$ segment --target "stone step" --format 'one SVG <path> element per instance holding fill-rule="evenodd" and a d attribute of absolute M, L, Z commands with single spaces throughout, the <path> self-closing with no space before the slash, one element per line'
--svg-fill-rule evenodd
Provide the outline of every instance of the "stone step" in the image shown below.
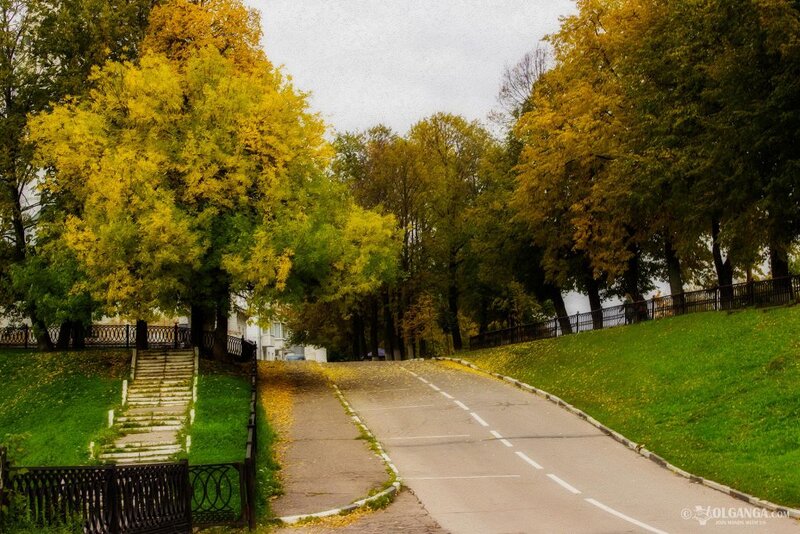
<path fill-rule="evenodd" d="M 125 416 L 141 416 L 145 415 L 157 417 L 164 416 L 182 416 L 186 413 L 181 407 L 165 406 L 163 407 L 128 407 L 122 415 Z"/>
<path fill-rule="evenodd" d="M 158 378 L 136 379 L 131 382 L 130 386 L 151 386 L 155 385 L 162 386 L 182 386 L 192 381 L 192 377 L 182 377 L 180 378 L 170 378 L 166 379 Z"/>
<path fill-rule="evenodd" d="M 136 407 L 152 407 L 175 406 L 181 406 L 185 408 L 183 409 L 188 409 L 188 404 L 186 400 L 151 400 L 147 401 L 141 400 L 135 400 L 133 401 L 129 401 L 129 405 Z"/>
<path fill-rule="evenodd" d="M 177 443 L 178 439 L 178 432 L 172 431 L 156 431 L 148 433 L 139 433 L 132 435 L 123 436 L 116 439 L 115 446 L 121 447 L 124 446 L 137 446 L 144 447 L 149 446 L 168 445 Z"/>
<path fill-rule="evenodd" d="M 129 399 L 134 398 L 146 398 L 151 397 L 155 398 L 172 396 L 181 397 L 187 396 L 191 397 L 192 393 L 191 388 L 186 388 L 179 390 L 162 391 L 158 390 L 148 391 L 129 391 L 128 396 Z"/>
<path fill-rule="evenodd" d="M 187 395 L 191 398 L 191 390 L 187 388 L 179 390 L 170 390 L 162 391 L 158 390 L 146 391 L 129 391 L 128 398 L 146 398 L 150 397 L 155 398 L 160 398 L 167 397 L 172 395 L 183 396 Z"/>
<path fill-rule="evenodd" d="M 172 463 L 172 456 L 151 456 L 141 460 L 137 459 L 109 459 L 114 463 L 118 465 L 144 465 L 149 464 Z"/>
<path fill-rule="evenodd" d="M 157 385 L 147 386 L 143 386 L 139 384 L 134 384 L 128 388 L 128 393 L 168 393 L 174 391 L 186 391 L 192 389 L 186 386 L 161 386 Z"/>
<path fill-rule="evenodd" d="M 131 436 L 135 434 L 148 434 L 151 432 L 178 432 L 183 428 L 183 424 L 179 423 L 172 425 L 158 425 L 152 424 L 144 426 L 139 426 L 131 424 L 119 425 L 119 429 L 123 431 L 126 435 Z"/>
<path fill-rule="evenodd" d="M 178 381 L 182 380 L 184 381 L 193 379 L 192 373 L 162 373 L 144 374 L 140 374 L 137 372 L 135 377 L 134 382 L 143 380 L 154 381 L 161 379 L 162 380 L 174 380 Z"/>
<path fill-rule="evenodd" d="M 148 444 L 135 445 L 137 444 L 126 444 L 120 445 L 116 444 L 109 446 L 109 448 L 102 452 L 150 452 L 171 453 L 181 448 L 180 444 L 176 441 L 168 443 Z"/>
<path fill-rule="evenodd" d="M 122 427 L 157 425 L 182 425 L 185 421 L 186 417 L 168 417 L 162 416 L 158 417 L 146 416 L 120 416 L 116 418 L 116 422 Z"/>
<path fill-rule="evenodd" d="M 125 452 L 114 452 L 102 453 L 98 456 L 101 460 L 112 461 L 119 463 L 151 463 L 167 461 L 182 450 L 178 446 L 174 452 L 161 451 Z"/>
<path fill-rule="evenodd" d="M 153 376 L 157 377 L 171 374 L 192 375 L 194 371 L 192 366 L 188 368 L 164 368 L 142 369 L 140 368 L 136 370 L 136 378 L 148 376 Z"/>

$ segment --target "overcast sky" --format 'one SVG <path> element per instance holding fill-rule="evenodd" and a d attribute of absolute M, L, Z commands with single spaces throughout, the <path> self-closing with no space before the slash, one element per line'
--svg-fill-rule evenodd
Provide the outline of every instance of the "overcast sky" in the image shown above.
<path fill-rule="evenodd" d="M 482 121 L 494 107 L 504 65 L 515 63 L 545 35 L 558 29 L 559 17 L 574 12 L 574 0 L 245 0 L 261 11 L 266 51 L 273 63 L 284 66 L 299 88 L 312 93 L 312 105 L 335 129 L 346 131 L 365 129 L 381 122 L 402 133 L 419 120 L 438 111 L 447 111 Z"/>

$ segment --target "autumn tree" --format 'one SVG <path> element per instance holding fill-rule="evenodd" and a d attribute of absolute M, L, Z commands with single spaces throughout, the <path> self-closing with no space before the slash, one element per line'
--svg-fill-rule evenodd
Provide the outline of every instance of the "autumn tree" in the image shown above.
<path fill-rule="evenodd" d="M 60 259 L 70 264 L 74 259 L 62 254 L 37 255 L 45 235 L 56 240 L 57 233 L 34 230 L 39 218 L 48 208 L 37 193 L 38 169 L 32 162 L 33 151 L 25 136 L 28 115 L 47 109 L 51 103 L 85 91 L 85 81 L 93 67 L 109 59 L 135 58 L 151 4 L 149 0 L 124 1 L 72 0 L 53 2 L 45 0 L 22 1 L 7 0 L 0 3 L 0 67 L 2 90 L 0 126 L 0 227 L 2 242 L 0 263 L 3 292 L 1 306 L 7 312 L 15 312 L 31 319 L 39 345 L 49 349 L 51 342 L 46 328 L 51 321 L 77 313 L 85 322 L 86 314 L 66 304 L 59 311 L 54 304 L 58 299 L 52 294 L 46 303 L 47 295 L 34 280 L 47 278 L 43 270 L 50 268 L 64 277 L 69 273 L 80 278 L 80 272 L 67 265 L 59 265 Z M 66 290 L 73 285 L 63 277 L 56 285 Z M 65 303 L 71 298 L 65 293 L 61 294 Z"/>
<path fill-rule="evenodd" d="M 31 134 L 43 163 L 49 168 L 44 191 L 67 193 L 81 202 L 83 211 L 68 218 L 66 240 L 89 275 L 89 290 L 112 313 L 139 319 L 191 309 L 193 332 L 202 332 L 202 323 L 215 316 L 215 354 L 224 358 L 227 341 L 227 321 L 233 290 L 242 292 L 254 308 L 263 310 L 269 300 L 291 290 L 313 293 L 364 291 L 391 269 L 391 260 L 384 261 L 375 251 L 391 248 L 391 221 L 352 208 L 323 173 L 329 155 L 322 122 L 309 110 L 305 99 L 256 47 L 260 33 L 259 19 L 238 0 L 196 4 L 179 0 L 155 8 L 139 62 L 110 62 L 91 77 L 94 89 L 87 97 L 63 104 L 35 119 Z"/>

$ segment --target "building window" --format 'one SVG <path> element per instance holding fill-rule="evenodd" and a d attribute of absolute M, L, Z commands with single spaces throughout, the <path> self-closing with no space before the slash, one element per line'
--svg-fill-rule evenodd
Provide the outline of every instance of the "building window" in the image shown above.
<path fill-rule="evenodd" d="M 282 324 L 278 322 L 273 322 L 271 326 L 271 334 L 273 338 L 278 339 L 282 339 L 283 337 L 283 331 Z"/>

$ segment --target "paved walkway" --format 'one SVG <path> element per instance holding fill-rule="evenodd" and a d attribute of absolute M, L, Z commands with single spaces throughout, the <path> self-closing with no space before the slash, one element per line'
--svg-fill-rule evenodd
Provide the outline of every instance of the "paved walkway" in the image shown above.
<path fill-rule="evenodd" d="M 188 412 L 192 399 L 192 390 L 196 364 L 193 350 L 167 350 L 156 349 L 138 351 L 134 375 L 128 390 L 127 402 L 114 424 L 120 435 L 114 442 L 103 450 L 99 456 L 101 460 L 120 464 L 164 462 L 170 460 L 184 448 L 178 437 L 187 421 Z"/>
<path fill-rule="evenodd" d="M 347 505 L 368 495 L 369 491 L 382 485 L 387 481 L 388 475 L 382 463 L 369 448 L 367 442 L 359 438 L 358 430 L 344 410 L 318 366 L 310 362 L 276 362 L 262 367 L 262 379 L 268 393 L 270 389 L 289 388 L 291 393 L 290 425 L 283 445 L 279 445 L 282 483 L 284 494 L 271 503 L 273 513 L 280 517 L 315 513 Z M 267 413 L 271 415 L 270 397 L 267 392 L 265 403 Z"/>
<path fill-rule="evenodd" d="M 546 401 L 496 379 L 430 362 L 336 364 L 333 368 L 339 387 L 390 455 L 402 476 L 436 522 L 453 533 L 608 533 L 615 532 L 688 533 L 733 532 L 800 533 L 800 522 L 785 518 L 752 517 L 761 511 L 741 501 L 679 477 L 634 453 L 582 420 Z M 712 515 L 733 513 L 739 516 L 716 519 Z"/>

